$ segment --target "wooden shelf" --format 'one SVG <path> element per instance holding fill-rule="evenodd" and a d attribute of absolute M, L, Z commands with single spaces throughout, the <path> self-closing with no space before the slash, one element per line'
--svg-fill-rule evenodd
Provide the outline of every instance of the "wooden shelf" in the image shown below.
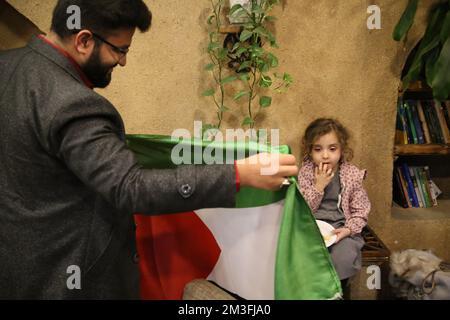
<path fill-rule="evenodd" d="M 224 34 L 231 33 L 239 33 L 242 31 L 243 27 L 242 25 L 237 24 L 235 25 L 228 25 L 222 26 L 220 27 L 219 32 Z"/>
<path fill-rule="evenodd" d="M 404 99 L 419 100 L 423 100 L 425 99 L 430 100 L 434 99 L 433 94 L 432 88 L 430 88 L 427 84 L 420 81 L 416 81 L 418 82 L 411 83 L 409 87 L 408 88 L 404 90 L 401 88 L 399 88 L 398 95 L 399 97 L 403 97 Z"/>
<path fill-rule="evenodd" d="M 427 84 L 420 81 L 416 81 L 416 82 L 410 84 L 408 88 L 405 90 L 404 90 L 400 87 L 398 91 L 399 91 L 399 95 L 403 94 L 405 92 L 431 92 L 432 90 L 432 88 L 427 85 Z"/>
<path fill-rule="evenodd" d="M 450 155 L 450 144 L 406 144 L 404 145 L 394 145 L 394 155 L 400 156 L 409 155 Z"/>
<path fill-rule="evenodd" d="M 401 220 L 439 220 L 443 219 L 446 220 L 450 220 L 450 199 L 438 199 L 438 206 L 434 207 L 426 208 L 404 208 L 394 203 L 391 212 L 393 218 Z"/>

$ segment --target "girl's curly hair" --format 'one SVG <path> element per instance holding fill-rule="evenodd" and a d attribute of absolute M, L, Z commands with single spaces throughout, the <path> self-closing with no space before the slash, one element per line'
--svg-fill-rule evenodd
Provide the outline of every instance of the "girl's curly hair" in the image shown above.
<path fill-rule="evenodd" d="M 308 126 L 302 139 L 302 152 L 301 157 L 304 161 L 310 159 L 310 155 L 312 150 L 313 143 L 322 136 L 331 132 L 335 132 L 338 138 L 342 151 L 342 156 L 340 162 L 346 161 L 350 161 L 353 157 L 353 150 L 349 147 L 348 142 L 350 135 L 348 131 L 338 120 L 330 118 L 320 118 L 315 120 Z"/>

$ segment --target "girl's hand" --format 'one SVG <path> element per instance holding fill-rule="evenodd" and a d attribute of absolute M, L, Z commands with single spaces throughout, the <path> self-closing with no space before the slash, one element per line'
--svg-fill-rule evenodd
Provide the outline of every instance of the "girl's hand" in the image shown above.
<path fill-rule="evenodd" d="M 322 162 L 317 166 L 315 168 L 315 186 L 318 191 L 323 192 L 326 187 L 331 181 L 334 176 L 334 173 L 332 169 L 328 164 L 323 164 Z"/>
<path fill-rule="evenodd" d="M 349 228 L 343 227 L 344 228 L 339 228 L 334 230 L 334 235 L 335 233 L 337 237 L 335 243 L 337 243 L 344 238 L 350 236 L 351 234 L 351 232 Z"/>

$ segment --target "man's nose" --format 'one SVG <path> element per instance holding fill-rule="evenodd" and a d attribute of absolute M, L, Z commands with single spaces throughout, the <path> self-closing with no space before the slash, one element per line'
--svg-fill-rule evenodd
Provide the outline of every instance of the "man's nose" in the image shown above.
<path fill-rule="evenodd" d="M 124 55 L 124 56 L 120 58 L 118 62 L 120 65 L 120 66 L 124 67 L 126 65 L 127 59 L 127 55 Z"/>

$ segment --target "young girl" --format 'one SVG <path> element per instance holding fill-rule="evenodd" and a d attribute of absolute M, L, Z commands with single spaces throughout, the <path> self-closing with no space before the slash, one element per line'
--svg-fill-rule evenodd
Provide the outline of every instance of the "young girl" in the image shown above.
<path fill-rule="evenodd" d="M 361 267 L 361 250 L 365 242 L 360 234 L 362 229 L 367 223 L 367 219 L 370 208 L 370 202 L 362 184 L 366 172 L 349 163 L 352 157 L 352 151 L 348 145 L 349 133 L 337 120 L 322 118 L 314 121 L 307 127 L 302 142 L 302 149 L 304 162 L 300 170 L 298 179 L 301 192 L 309 205 L 316 219 L 322 220 L 329 223 L 335 227 L 334 231 L 337 237 L 336 242 L 329 248 L 332 260 L 344 287 L 347 283 L 347 279 L 354 275 Z"/>

